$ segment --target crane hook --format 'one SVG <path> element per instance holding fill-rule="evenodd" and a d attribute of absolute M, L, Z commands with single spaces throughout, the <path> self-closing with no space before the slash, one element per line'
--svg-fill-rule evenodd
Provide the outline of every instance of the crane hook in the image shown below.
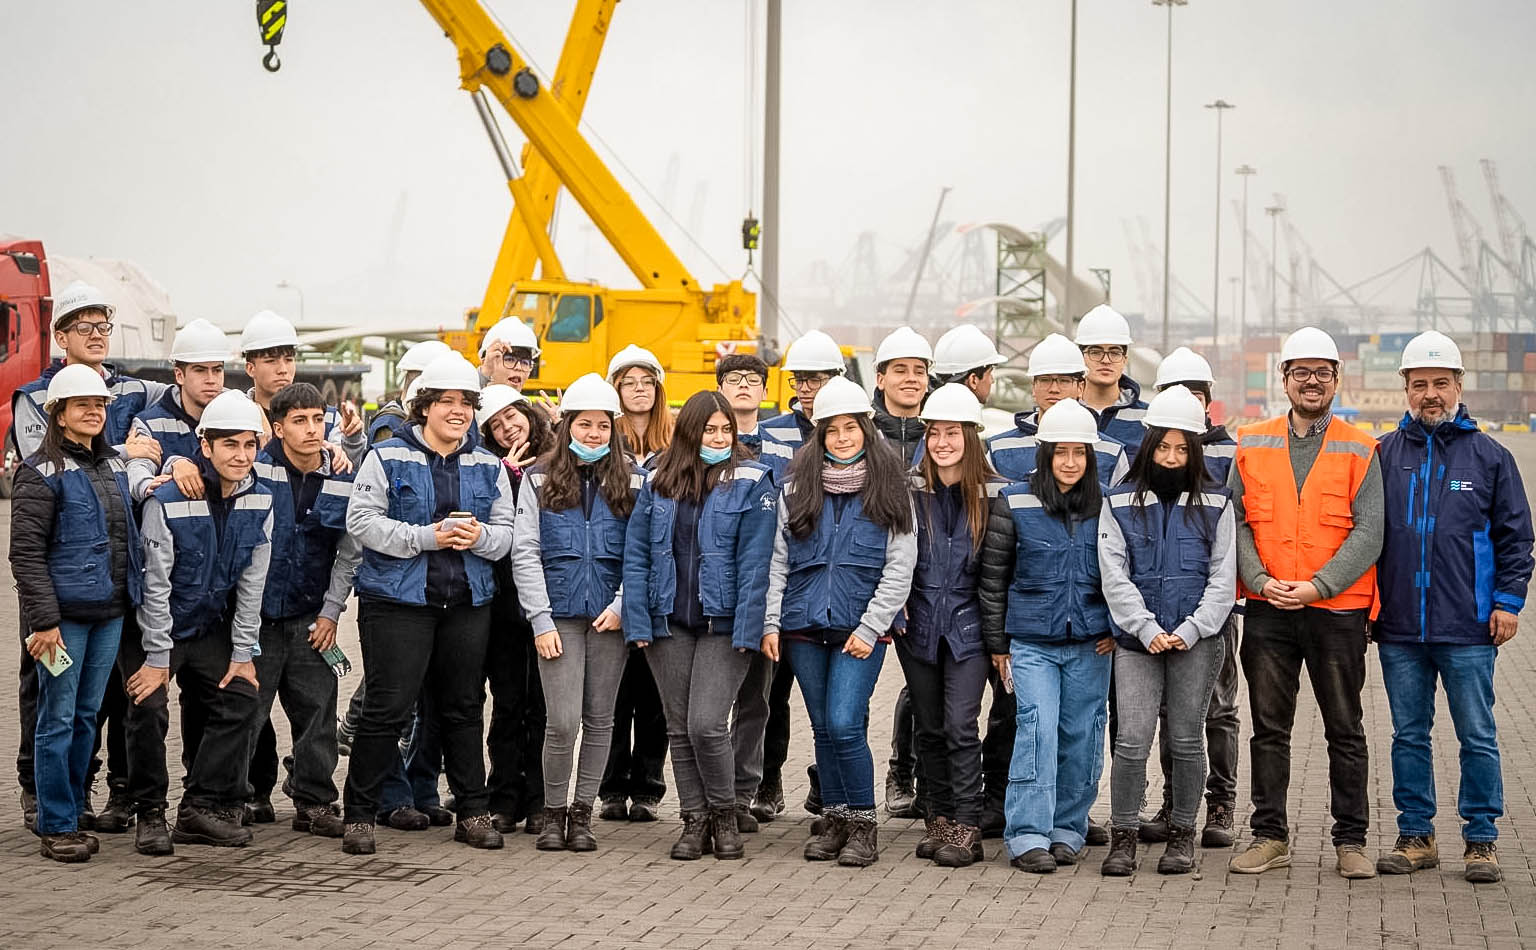
<path fill-rule="evenodd" d="M 262 64 L 268 72 L 275 73 L 280 69 L 281 63 L 276 50 L 277 45 L 281 42 L 283 31 L 286 24 L 287 0 L 256 0 L 256 10 L 261 40 L 269 49 L 262 59 Z"/>
<path fill-rule="evenodd" d="M 262 58 L 262 66 L 269 72 L 274 73 L 278 72 L 281 67 L 281 62 L 277 54 L 275 46 L 268 47 L 268 51 Z"/>

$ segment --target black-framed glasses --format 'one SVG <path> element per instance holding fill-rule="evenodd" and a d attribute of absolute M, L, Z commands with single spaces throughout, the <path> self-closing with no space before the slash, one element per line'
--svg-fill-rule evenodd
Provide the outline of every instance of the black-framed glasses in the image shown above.
<path fill-rule="evenodd" d="M 796 390 L 816 391 L 823 387 L 831 378 L 830 374 L 810 374 L 806 375 L 792 374 L 790 381 L 792 387 Z"/>
<path fill-rule="evenodd" d="M 503 366 L 510 369 L 515 369 L 530 370 L 533 364 L 531 360 L 525 357 L 520 356 L 516 356 L 510 353 L 503 353 L 500 358 Z"/>
<path fill-rule="evenodd" d="M 1124 347 L 1114 346 L 1099 346 L 1095 345 L 1083 348 L 1083 353 L 1086 359 L 1100 363 L 1116 363 L 1125 360 L 1128 353 Z"/>
<path fill-rule="evenodd" d="M 1083 381 L 1081 377 L 1069 375 L 1041 375 L 1033 378 L 1034 384 L 1048 389 L 1063 388 L 1068 388 Z"/>
<path fill-rule="evenodd" d="M 69 331 L 83 337 L 87 337 L 95 333 L 108 338 L 114 330 L 114 324 L 110 322 L 89 322 L 79 321 L 69 326 Z"/>
<path fill-rule="evenodd" d="M 757 387 L 765 384 L 765 378 L 760 374 L 749 372 L 731 372 L 721 378 L 722 385 Z"/>
<path fill-rule="evenodd" d="M 1339 376 L 1336 370 L 1328 367 L 1313 369 L 1305 367 L 1295 367 L 1286 371 L 1285 375 L 1292 380 L 1303 384 L 1314 379 L 1321 383 L 1331 383 Z"/>

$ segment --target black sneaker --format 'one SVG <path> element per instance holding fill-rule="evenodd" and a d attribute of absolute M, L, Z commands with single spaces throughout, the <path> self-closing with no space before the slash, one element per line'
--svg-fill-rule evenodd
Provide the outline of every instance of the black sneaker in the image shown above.
<path fill-rule="evenodd" d="M 135 838 L 135 849 L 138 853 L 149 856 L 167 856 L 175 852 L 163 809 L 157 807 L 144 810 L 139 813 Z"/>
<path fill-rule="evenodd" d="M 231 820 L 230 812 L 184 804 L 180 806 L 172 836 L 174 843 L 197 844 L 218 847 L 243 847 L 252 841 L 253 835 L 250 830 Z"/>

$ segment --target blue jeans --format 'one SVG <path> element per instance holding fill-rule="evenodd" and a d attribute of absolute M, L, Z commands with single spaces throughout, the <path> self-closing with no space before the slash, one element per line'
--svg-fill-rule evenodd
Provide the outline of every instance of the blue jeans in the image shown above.
<path fill-rule="evenodd" d="M 843 806 L 857 810 L 875 809 L 874 766 L 867 733 L 869 703 L 882 667 L 887 644 L 877 642 L 870 656 L 861 660 L 842 652 L 843 644 L 825 645 L 785 637 L 782 642 L 803 696 L 812 728 L 823 806 Z"/>
<path fill-rule="evenodd" d="M 1089 810 L 1095 799 L 1102 770 L 1112 654 L 1097 655 L 1092 641 L 1063 644 L 1044 644 L 1016 641 L 1011 643 L 1011 663 L 1017 710 L 1017 726 L 1004 805 L 1005 842 L 1011 858 L 1061 842 L 1077 852 L 1084 847 Z"/>
<path fill-rule="evenodd" d="M 1436 803 L 1431 741 L 1437 677 L 1442 681 L 1460 749 L 1460 777 L 1457 809 L 1464 822 L 1463 837 L 1469 842 L 1491 842 L 1498 838 L 1495 821 L 1504 814 L 1500 757 L 1494 715 L 1493 674 L 1496 648 L 1491 645 L 1413 644 L 1381 643 L 1378 650 L 1394 728 L 1391 752 L 1394 803 L 1399 812 L 1398 829 L 1401 836 L 1425 836 L 1433 834 Z"/>
<path fill-rule="evenodd" d="M 38 798 L 38 834 L 58 834 L 78 830 L 78 818 L 84 804 L 86 778 L 94 748 L 97 726 L 97 716 L 117 654 L 123 619 L 119 617 L 90 624 L 61 620 L 59 626 L 65 650 L 74 663 L 57 677 L 48 672 L 42 663 L 38 663 L 39 693 L 34 752 L 36 793 Z"/>

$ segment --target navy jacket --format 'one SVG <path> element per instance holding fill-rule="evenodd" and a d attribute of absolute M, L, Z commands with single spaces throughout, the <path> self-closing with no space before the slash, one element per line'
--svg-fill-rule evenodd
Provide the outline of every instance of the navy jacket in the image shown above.
<path fill-rule="evenodd" d="M 175 558 L 170 576 L 169 608 L 172 639 L 186 639 L 200 636 L 222 623 L 228 612 L 230 597 L 258 547 L 269 543 L 265 528 L 273 500 L 268 489 L 252 478 L 249 487 L 228 498 L 188 499 L 173 481 L 162 484 L 152 495 L 163 504 L 165 521 L 173 539 Z"/>
<path fill-rule="evenodd" d="M 1097 414 L 1100 431 L 1124 445 L 1127 461 L 1133 461 L 1143 441 L 1146 431 L 1142 421 L 1148 404 L 1140 398 L 1141 392 L 1139 384 L 1127 375 L 1122 375 L 1119 384 L 1120 395 L 1116 402 Z"/>
<path fill-rule="evenodd" d="M 66 453 L 62 470 L 38 454 L 28 458 L 25 464 L 42 478 L 54 495 L 53 520 L 46 550 L 46 563 L 54 597 L 53 613 L 69 617 L 122 602 L 134 608 L 142 601 L 142 551 L 129 493 L 124 461 L 114 453 L 109 457 L 92 458 L 93 465 L 109 469 L 111 473 L 97 472 L 120 492 L 123 523 L 123 553 L 126 557 L 120 588 L 114 577 L 114 553 L 108 513 L 90 475 L 73 456 Z"/>
<path fill-rule="evenodd" d="M 911 592 L 906 609 L 905 649 L 922 662 L 937 663 L 940 640 L 947 643 L 953 657 L 961 661 L 984 653 L 980 607 L 977 593 L 979 550 L 972 534 L 958 487 L 939 486 L 937 492 L 918 475 L 912 478 L 917 530 L 917 555 Z M 1004 478 L 991 478 L 984 487 L 990 504 L 1008 483 Z"/>
<path fill-rule="evenodd" d="M 1056 643 L 1098 639 L 1110 632 L 1109 612 L 1101 588 L 1097 548 L 1098 514 L 1068 524 L 1047 512 L 1039 498 L 1031 493 L 1027 483 L 1015 483 L 1004 489 L 1000 496 L 1013 518 L 1015 533 L 1012 579 L 1008 588 L 1004 629 L 1009 640 Z"/>
<path fill-rule="evenodd" d="M 339 548 L 346 537 L 346 515 L 355 473 L 335 474 L 327 458 L 316 472 L 301 475 L 288 464 L 281 439 L 272 438 L 258 455 L 254 470 L 259 481 L 273 496 L 273 523 L 271 558 L 263 597 L 262 614 L 265 619 L 276 620 L 320 615 L 330 589 Z M 344 605 L 346 589 L 337 591 L 343 603 L 332 605 L 333 610 Z M 354 555 L 347 559 L 355 569 Z"/>
<path fill-rule="evenodd" d="M 759 422 L 758 433 L 760 437 L 759 461 L 768 466 L 773 473 L 777 483 L 783 484 L 786 469 L 793 456 L 814 430 L 814 423 L 797 409 Z"/>
<path fill-rule="evenodd" d="M 1481 430 L 1462 405 L 1454 418 L 1429 429 L 1406 415 L 1399 428 L 1379 440 L 1386 516 L 1385 537 L 1377 574 L 1382 606 L 1372 634 L 1380 641 L 1482 645 L 1492 643 L 1488 620 L 1494 608 L 1516 613 L 1523 607 L 1533 570 L 1531 514 L 1520 474 L 1509 451 Z"/>
<path fill-rule="evenodd" d="M 1015 413 L 1015 428 L 990 437 L 986 443 L 989 457 L 996 471 L 1011 482 L 1025 482 L 1035 467 L 1038 444 L 1038 411 Z M 1101 486 L 1107 488 L 1118 483 L 1128 471 L 1127 448 L 1118 440 L 1102 434 L 1094 448 L 1098 477 Z"/>

